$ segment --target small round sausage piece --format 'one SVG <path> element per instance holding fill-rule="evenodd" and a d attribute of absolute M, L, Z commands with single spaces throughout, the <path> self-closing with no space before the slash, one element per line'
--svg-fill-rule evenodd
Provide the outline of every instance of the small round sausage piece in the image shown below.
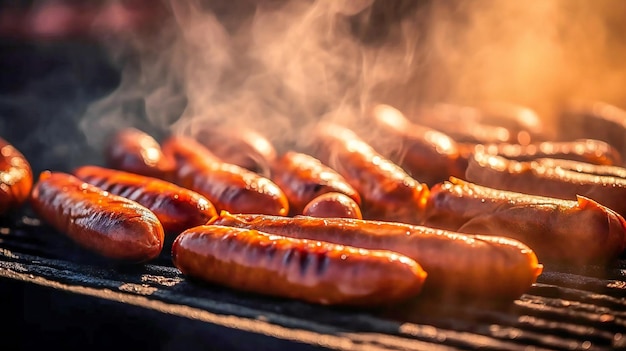
<path fill-rule="evenodd" d="M 362 219 L 362 213 L 357 203 L 351 198 L 342 193 L 330 192 L 321 195 L 315 198 L 306 205 L 303 211 L 303 215 L 308 216 L 324 218 L 347 218 Z"/>

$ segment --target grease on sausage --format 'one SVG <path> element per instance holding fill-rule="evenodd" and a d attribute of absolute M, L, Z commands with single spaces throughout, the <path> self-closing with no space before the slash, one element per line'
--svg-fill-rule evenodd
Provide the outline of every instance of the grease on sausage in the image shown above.
<path fill-rule="evenodd" d="M 21 206 L 28 198 L 33 185 L 33 176 L 31 166 L 23 154 L 7 141 L 0 137 L 0 215 L 4 214 Z"/>

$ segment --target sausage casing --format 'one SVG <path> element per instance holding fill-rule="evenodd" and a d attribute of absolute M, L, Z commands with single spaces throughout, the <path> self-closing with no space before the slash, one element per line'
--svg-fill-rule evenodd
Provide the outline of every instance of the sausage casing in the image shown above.
<path fill-rule="evenodd" d="M 33 176 L 30 164 L 23 154 L 7 141 L 0 137 L 0 215 L 5 213 L 22 205 L 28 199 L 33 183 Z"/>
<path fill-rule="evenodd" d="M 205 223 L 211 218 L 217 214 L 213 205 L 203 196 L 193 191 L 159 179 L 96 166 L 82 166 L 73 171 L 74 175 L 82 180 L 109 192 L 132 200 L 146 207 L 154 213 L 162 224 L 165 231 L 169 233 L 178 233 L 188 228 L 194 227 Z"/>
<path fill-rule="evenodd" d="M 164 232 L 161 224 L 151 211 L 131 200 L 107 192 L 97 187 L 84 182 L 70 174 L 55 172 L 43 172 L 33 190 L 31 198 L 32 208 L 41 219 L 86 249 L 107 258 L 132 262 L 142 262 L 150 260 L 158 256 L 162 249 L 164 241 Z"/>
<path fill-rule="evenodd" d="M 458 297 L 467 296 L 480 299 L 515 299 L 528 290 L 542 270 L 533 251 L 523 244 L 515 240 L 502 237 L 468 235 L 420 226 L 397 223 L 343 218 L 318 218 L 302 216 L 288 217 L 253 215 L 235 215 L 224 212 L 208 223 L 257 230 L 270 233 L 312 240 L 318 240 L 368 249 L 393 251 L 407 256 L 419 263 L 428 274 L 423 290 L 444 297 Z"/>
<path fill-rule="evenodd" d="M 177 237 L 172 247 L 172 259 L 175 266 L 185 275 L 232 288 L 256 293 L 303 300 L 308 302 L 329 305 L 373 306 L 391 304 L 405 300 L 418 294 L 427 275 L 416 262 L 402 255 L 388 251 L 368 250 L 324 242 L 303 240 L 268 234 L 252 230 L 214 225 L 207 225 L 188 229 Z"/>
<path fill-rule="evenodd" d="M 576 200 L 579 195 L 592 199 L 624 216 L 626 216 L 626 192 L 626 179 L 610 176 L 606 176 L 583 173 L 559 167 L 552 167 L 544 161 L 540 162 L 535 161 L 521 162 L 507 159 L 503 157 L 477 152 L 470 159 L 466 173 L 467 181 L 488 187 L 527 194 L 570 200 Z"/>
<path fill-rule="evenodd" d="M 225 210 L 235 213 L 258 213 L 278 215 L 287 215 L 289 210 L 289 203 L 283 191 L 273 182 L 269 179 L 242 167 L 224 162 L 219 159 L 203 146 L 194 140 L 186 137 L 171 137 L 163 145 L 163 150 L 165 154 L 175 160 L 177 167 L 169 180 L 178 185 L 192 190 L 204 196 L 219 210 Z"/>
<path fill-rule="evenodd" d="M 292 151 L 288 151 L 283 154 L 272 164 L 271 179 L 283 190 L 289 201 L 290 207 L 290 215 L 302 214 L 306 205 L 315 198 L 323 194 L 331 192 L 342 193 L 348 196 L 359 205 L 361 204 L 361 197 L 353 187 L 348 183 L 346 179 L 333 169 L 325 165 L 315 157 L 303 153 Z"/>
<path fill-rule="evenodd" d="M 163 178 L 174 169 L 174 165 L 173 161 L 165 157 L 158 142 L 150 135 L 136 128 L 125 128 L 115 133 L 109 141 L 105 149 L 105 160 L 108 166 L 112 168 L 138 174 L 159 178 Z"/>
<path fill-rule="evenodd" d="M 525 243 L 536 252 L 541 262 L 577 264 L 605 264 L 613 262 L 625 248 L 626 242 L 625 221 L 620 215 L 590 199 L 579 196 L 577 201 L 570 201 L 505 191 L 489 188 L 452 178 L 449 182 L 433 187 L 429 197 L 424 224 L 435 227 L 462 232 L 489 235 L 501 235 L 513 238 Z"/>
<path fill-rule="evenodd" d="M 309 202 L 305 207 L 302 214 L 306 216 L 329 218 L 333 218 L 337 217 L 342 218 L 349 218 L 362 219 L 362 214 L 359 205 L 351 198 L 342 193 L 331 192 L 320 195 Z"/>
<path fill-rule="evenodd" d="M 351 130 L 345 127 L 331 123 L 320 123 L 313 136 L 320 142 L 320 147 L 316 152 L 321 161 L 339 172 L 360 194 L 363 202 L 361 209 L 363 213 L 363 217 L 368 219 L 416 223 L 419 219 L 423 206 L 423 202 L 428 191 L 428 186 L 419 182 L 410 176 L 399 166 L 377 152 L 368 144 Z"/>

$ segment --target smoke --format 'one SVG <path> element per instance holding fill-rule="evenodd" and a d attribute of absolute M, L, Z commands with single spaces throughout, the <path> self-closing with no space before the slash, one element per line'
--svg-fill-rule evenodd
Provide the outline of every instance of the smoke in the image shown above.
<path fill-rule="evenodd" d="M 448 102 L 471 105 L 491 100 L 509 101 L 533 108 L 548 121 L 563 102 L 573 98 L 599 100 L 626 107 L 623 84 L 626 80 L 626 40 L 622 35 L 626 21 L 626 3 L 619 0 L 496 1 L 399 1 L 351 0 L 281 1 L 276 0 L 200 1 L 186 0 L 167 3 L 168 14 L 157 32 L 104 41 L 123 70 L 122 84 L 111 95 L 92 104 L 83 117 L 81 126 L 92 146 L 100 147 L 110 132 L 126 126 L 135 126 L 150 132 L 194 135 L 204 128 L 223 126 L 254 129 L 265 135 L 281 149 L 301 146 L 311 126 L 321 119 L 337 121 L 360 130 L 369 128 L 364 112 L 369 104 L 383 102 L 409 112 L 425 103 Z"/>

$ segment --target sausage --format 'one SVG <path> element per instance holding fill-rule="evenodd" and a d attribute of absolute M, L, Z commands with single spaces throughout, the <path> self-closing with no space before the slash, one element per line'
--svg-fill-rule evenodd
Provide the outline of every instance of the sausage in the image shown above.
<path fill-rule="evenodd" d="M 572 101 L 563 106 L 557 118 L 557 125 L 559 133 L 558 138 L 561 140 L 568 140 L 582 138 L 590 138 L 604 141 L 611 145 L 622 154 L 626 154 L 626 142 L 624 136 L 626 133 L 626 110 L 606 102 L 600 101 Z"/>
<path fill-rule="evenodd" d="M 536 252 L 541 262 L 555 264 L 573 264 L 579 266 L 586 264 L 608 264 L 613 262 L 626 247 L 626 235 L 624 218 L 608 208 L 584 196 L 577 196 L 577 201 L 571 201 L 499 190 L 478 185 L 451 177 L 449 181 L 433 187 L 428 200 L 424 223 L 429 226 L 467 233 L 506 236 L 523 242 Z"/>
<path fill-rule="evenodd" d="M 510 133 L 514 143 L 524 145 L 537 141 L 541 139 L 545 140 L 547 137 L 543 123 L 537 112 L 530 108 L 525 106 L 503 101 L 488 101 L 479 104 L 477 107 L 479 111 L 477 122 L 494 126 L 498 126 L 506 128 Z"/>
<path fill-rule="evenodd" d="M 44 221 L 60 232 L 66 235 L 80 246 L 94 253 L 109 259 L 139 263 L 156 258 L 161 252 L 164 241 L 164 231 L 156 216 L 148 209 L 129 199 L 106 192 L 67 173 L 43 171 L 32 192 L 31 205 L 36 214 Z"/>
<path fill-rule="evenodd" d="M 121 171 L 95 166 L 82 166 L 73 171 L 75 176 L 110 193 L 130 199 L 144 206 L 153 212 L 161 223 L 166 233 L 179 233 L 186 229 L 206 223 L 211 218 L 217 215 L 215 208 L 205 197 L 193 191 L 178 186 L 172 183 L 158 179 Z"/>
<path fill-rule="evenodd" d="M 105 161 L 108 167 L 142 175 L 159 178 L 165 178 L 169 172 L 173 170 L 175 166 L 172 160 L 165 157 L 158 142 L 150 135 L 136 128 L 125 128 L 116 132 L 111 138 L 105 148 Z"/>
<path fill-rule="evenodd" d="M 346 179 L 333 169 L 324 164 L 316 158 L 307 154 L 293 151 L 287 151 L 278 158 L 272 165 L 271 178 L 285 193 L 289 201 L 290 211 L 290 215 L 294 215 L 301 214 L 307 204 L 317 197 L 325 193 L 332 192 L 342 193 L 348 196 L 359 205 L 361 204 L 361 197 L 353 187 L 348 183 Z"/>
<path fill-rule="evenodd" d="M 289 203 L 283 191 L 269 179 L 242 167 L 224 162 L 219 159 L 203 146 L 193 139 L 185 137 L 171 137 L 163 143 L 163 150 L 166 156 L 175 160 L 177 166 L 170 180 L 174 183 L 199 193 L 204 196 L 219 210 L 225 210 L 235 213 L 257 213 L 279 215 L 287 215 L 289 211 Z"/>
<path fill-rule="evenodd" d="M 508 159 L 519 161 L 529 161 L 541 158 L 549 158 L 570 160 L 600 165 L 618 165 L 622 164 L 622 158 L 620 153 L 613 147 L 607 143 L 599 140 L 589 139 L 577 139 L 579 140 L 556 142 L 541 142 L 524 145 L 503 143 L 497 144 L 479 145 L 475 147 L 475 152 L 483 152 L 504 157 Z"/>
<path fill-rule="evenodd" d="M 33 175 L 31 166 L 25 156 L 11 144 L 3 138 L 0 138 L 0 216 L 19 207 L 28 199 L 33 183 Z"/>
<path fill-rule="evenodd" d="M 604 176 L 609 176 L 626 179 L 626 168 L 612 165 L 600 165 L 570 160 L 547 158 L 535 159 L 540 164 L 546 167 L 553 168 L 557 167 L 566 170 L 574 171 L 586 174 Z"/>
<path fill-rule="evenodd" d="M 405 117 L 403 113 L 390 105 L 378 104 L 371 109 L 371 115 L 381 133 L 385 134 L 385 138 L 374 138 L 372 144 L 375 149 L 381 152 L 392 161 L 398 164 L 411 176 L 430 186 L 445 180 L 450 176 L 463 176 L 465 171 L 464 165 L 457 147 L 456 141 L 447 135 L 434 129 L 412 122 Z"/>
<path fill-rule="evenodd" d="M 558 167 L 548 167 L 545 162 L 530 161 L 526 162 L 520 162 L 493 155 L 478 152 L 470 159 L 466 173 L 467 181 L 493 188 L 528 194 L 571 200 L 576 200 L 579 195 L 592 199 L 624 216 L 626 215 L 626 191 L 626 179 L 616 177 L 595 175 L 582 173 Z"/>
<path fill-rule="evenodd" d="M 277 153 L 271 141 L 257 131 L 240 126 L 236 127 L 226 127 L 228 126 L 216 127 L 211 127 L 200 130 L 196 135 L 194 139 L 204 146 L 216 156 L 223 161 L 228 163 L 235 164 L 266 177 L 270 177 L 270 165 L 277 157 Z"/>
<path fill-rule="evenodd" d="M 348 128 L 334 123 L 327 122 L 319 124 L 313 134 L 315 140 L 320 147 L 314 152 L 321 161 L 337 171 L 354 187 L 361 196 L 363 202 L 361 208 L 363 212 L 363 217 L 368 219 L 416 223 L 419 219 L 423 206 L 423 202 L 428 191 L 428 186 L 419 182 L 410 176 L 399 166 L 377 152 L 367 143 Z"/>
<path fill-rule="evenodd" d="M 190 228 L 177 237 L 172 247 L 172 259 L 175 266 L 185 275 L 199 280 L 222 285 L 239 290 L 274 296 L 301 300 L 316 304 L 372 307 L 392 304 L 406 300 L 417 295 L 421 290 L 426 274 L 416 262 L 402 255 L 389 251 L 369 250 L 317 241 L 312 241 L 267 234 L 260 231 L 214 225 Z"/>
<path fill-rule="evenodd" d="M 306 216 L 329 218 L 349 218 L 362 219 L 362 214 L 359 205 L 351 198 L 342 193 L 331 192 L 320 195 L 309 202 L 305 207 L 302 214 Z"/>
<path fill-rule="evenodd" d="M 517 298 L 531 287 L 542 270 L 534 252 L 521 242 L 508 238 L 492 236 L 468 235 L 414 225 L 398 223 L 341 218 L 318 218 L 302 216 L 290 217 L 255 215 L 235 215 L 224 212 L 207 223 L 257 230 L 269 233 L 304 239 L 326 241 L 338 244 L 377 250 L 387 250 L 397 252 L 418 262 L 428 274 L 423 292 L 447 298 L 469 297 L 477 299 L 492 299 L 505 300 Z"/>

